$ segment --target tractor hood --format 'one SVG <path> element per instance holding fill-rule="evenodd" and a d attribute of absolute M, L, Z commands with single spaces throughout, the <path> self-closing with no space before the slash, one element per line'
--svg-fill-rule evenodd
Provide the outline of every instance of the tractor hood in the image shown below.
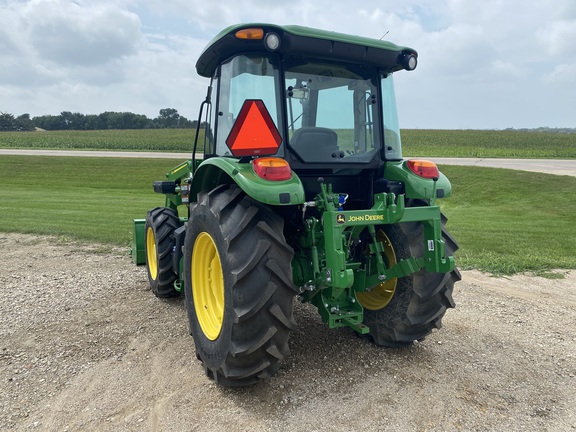
<path fill-rule="evenodd" d="M 212 77 L 219 64 L 238 53 L 271 52 L 277 52 L 283 55 L 310 57 L 356 64 L 377 67 L 388 73 L 403 69 L 411 70 L 416 67 L 417 52 L 413 49 L 396 45 L 391 42 L 311 28 L 299 26 L 281 26 L 270 24 L 261 24 L 256 23 L 231 26 L 219 33 L 208 45 L 201 54 L 196 64 L 198 74 L 207 78 Z"/>

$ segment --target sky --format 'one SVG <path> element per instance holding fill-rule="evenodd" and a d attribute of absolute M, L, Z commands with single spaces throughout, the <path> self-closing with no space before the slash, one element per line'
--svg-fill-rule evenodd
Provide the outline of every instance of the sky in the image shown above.
<path fill-rule="evenodd" d="M 49 114 L 56 115 L 63 111 L 97 114 L 107 111 L 131 112 L 155 118 L 161 108 L 173 108 L 191 120 L 196 119 L 209 82 L 196 73 L 195 62 L 202 49 L 221 30 L 231 24 L 258 22 L 301 25 L 380 39 L 385 35 L 386 40 L 416 49 L 420 56 L 416 71 L 395 73 L 396 90 L 401 129 L 490 129 L 556 127 L 576 127 L 576 0 L 548 0 L 544 2 L 528 2 L 524 0 L 369 0 L 354 2 L 347 0 L 293 0 L 289 2 L 256 0 L 0 0 L 0 112 L 36 116 Z"/>

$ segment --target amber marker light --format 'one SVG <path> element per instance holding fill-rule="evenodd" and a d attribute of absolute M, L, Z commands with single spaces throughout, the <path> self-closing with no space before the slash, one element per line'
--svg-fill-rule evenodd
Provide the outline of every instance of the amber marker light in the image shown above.
<path fill-rule="evenodd" d="M 262 40 L 264 37 L 264 30 L 261 28 L 248 28 L 240 30 L 239 30 L 235 33 L 235 37 L 238 39 L 253 40 Z"/>
<path fill-rule="evenodd" d="M 289 180 L 292 176 L 291 168 L 287 161 L 283 159 L 275 157 L 263 157 L 254 159 L 252 163 L 254 172 L 262 179 L 273 181 L 280 181 Z"/>
<path fill-rule="evenodd" d="M 417 175 L 424 178 L 433 179 L 438 179 L 440 174 L 438 169 L 435 163 L 430 161 L 424 160 L 408 160 L 407 165 L 410 170 Z"/>

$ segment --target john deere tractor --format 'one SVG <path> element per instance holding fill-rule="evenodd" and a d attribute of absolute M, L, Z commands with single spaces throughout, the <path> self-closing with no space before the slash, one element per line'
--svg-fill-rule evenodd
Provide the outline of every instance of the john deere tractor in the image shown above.
<path fill-rule="evenodd" d="M 289 334 L 297 328 L 293 313 L 294 299 L 313 304 L 329 328 L 348 327 L 382 347 L 404 347 L 421 340 L 438 328 L 447 309 L 455 306 L 452 297 L 454 283 L 460 279 L 453 257 L 457 244 L 444 228 L 446 220 L 435 201 L 451 195 L 451 184 L 432 162 L 424 160 L 403 160 L 392 75 L 401 70 L 416 69 L 417 51 L 388 42 L 297 26 L 250 24 L 229 27 L 216 36 L 201 54 L 196 65 L 198 74 L 211 80 L 201 106 L 192 157 L 168 172 L 165 180 L 153 182 L 155 192 L 165 195 L 164 206 L 150 210 L 145 219 L 134 220 L 133 261 L 146 265 L 152 292 L 160 298 L 183 294 L 196 353 L 208 376 L 223 386 L 244 386 L 272 376 L 289 353 Z"/>

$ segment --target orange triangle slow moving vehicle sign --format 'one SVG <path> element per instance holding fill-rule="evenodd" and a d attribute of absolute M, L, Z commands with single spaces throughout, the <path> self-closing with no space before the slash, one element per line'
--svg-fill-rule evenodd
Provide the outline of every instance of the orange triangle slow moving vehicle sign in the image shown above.
<path fill-rule="evenodd" d="M 258 99 L 247 99 L 244 103 L 228 137 L 227 136 L 226 143 L 235 157 L 248 156 L 272 155 L 276 153 L 282 141 L 280 134 L 263 101 Z"/>

